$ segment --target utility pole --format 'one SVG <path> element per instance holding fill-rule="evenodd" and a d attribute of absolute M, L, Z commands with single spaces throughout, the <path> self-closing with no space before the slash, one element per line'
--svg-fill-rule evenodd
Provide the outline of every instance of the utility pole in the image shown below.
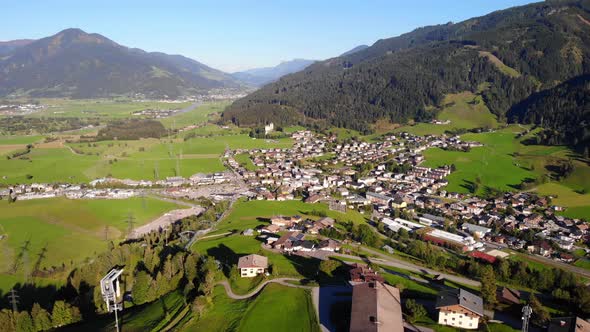
<path fill-rule="evenodd" d="M 11 289 L 9 297 L 10 301 L 12 305 L 12 309 L 15 316 L 18 311 L 17 305 L 19 301 L 18 299 L 19 297 L 14 289 Z"/>
<path fill-rule="evenodd" d="M 522 322 L 523 320 L 522 328 L 522 332 L 528 332 L 529 322 L 530 316 L 531 316 L 533 312 L 531 307 L 528 304 L 524 306 L 522 310 Z"/>
<path fill-rule="evenodd" d="M 134 213 L 129 212 L 127 217 L 128 231 L 128 236 L 130 236 L 133 231 L 134 226 L 135 222 L 135 218 L 133 214 Z"/>

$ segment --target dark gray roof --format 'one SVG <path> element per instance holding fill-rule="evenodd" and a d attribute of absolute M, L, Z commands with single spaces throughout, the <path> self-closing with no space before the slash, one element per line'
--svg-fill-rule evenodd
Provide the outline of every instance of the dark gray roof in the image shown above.
<path fill-rule="evenodd" d="M 458 305 L 479 315 L 482 316 L 484 315 L 483 302 L 482 298 L 467 291 L 462 289 L 454 289 L 440 292 L 437 298 L 436 305 L 436 309 L 443 307 Z"/>

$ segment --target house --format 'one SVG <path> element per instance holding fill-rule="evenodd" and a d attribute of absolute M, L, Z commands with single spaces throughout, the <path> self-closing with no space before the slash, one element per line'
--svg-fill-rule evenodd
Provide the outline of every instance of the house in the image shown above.
<path fill-rule="evenodd" d="M 498 290 L 497 298 L 499 302 L 507 304 L 520 304 L 521 295 L 519 291 L 517 290 L 506 287 L 502 287 L 502 289 Z"/>
<path fill-rule="evenodd" d="M 373 192 L 367 192 L 366 195 L 366 199 L 375 204 L 388 205 L 391 200 L 392 202 L 393 198 L 386 195 L 381 194 Z"/>
<path fill-rule="evenodd" d="M 239 258 L 238 263 L 238 268 L 240 271 L 240 277 L 254 277 L 260 274 L 265 273 L 268 267 L 268 258 L 260 255 L 252 254 L 251 255 L 243 256 Z"/>
<path fill-rule="evenodd" d="M 290 251 L 294 250 L 294 246 L 297 246 L 299 242 L 303 241 L 304 237 L 304 234 L 297 232 L 288 232 L 282 236 L 276 241 L 273 244 L 273 248 L 283 250 Z"/>
<path fill-rule="evenodd" d="M 328 251 L 335 252 L 333 251 L 338 251 L 342 248 L 339 242 L 331 239 L 326 239 L 319 242 L 318 247 L 317 245 L 318 250 Z"/>
<path fill-rule="evenodd" d="M 466 223 L 463 223 L 462 228 L 462 229 L 479 238 L 482 238 L 487 234 L 491 232 L 491 229 L 483 226 Z"/>
<path fill-rule="evenodd" d="M 560 318 L 555 318 L 551 319 L 548 329 L 548 332 L 590 332 L 590 323 L 583 319 L 578 317 L 562 317 Z"/>
<path fill-rule="evenodd" d="M 439 310 L 439 316 L 438 323 L 442 325 L 446 325 L 464 329 L 478 329 L 479 319 L 484 316 L 483 302 L 482 298 L 462 289 L 454 289 L 452 290 L 446 290 L 439 293 L 436 303 L 436 309 Z"/>
<path fill-rule="evenodd" d="M 350 279 L 351 283 L 361 283 L 378 281 L 379 282 L 384 282 L 384 278 L 378 275 L 376 271 L 372 270 L 371 268 L 363 264 L 355 263 L 351 265 L 352 269 L 349 271 Z"/>
<path fill-rule="evenodd" d="M 400 295 L 399 289 L 385 284 L 381 282 L 370 282 L 353 286 L 352 305 L 349 332 L 378 332 L 382 331 L 393 332 L 404 332 Z"/>

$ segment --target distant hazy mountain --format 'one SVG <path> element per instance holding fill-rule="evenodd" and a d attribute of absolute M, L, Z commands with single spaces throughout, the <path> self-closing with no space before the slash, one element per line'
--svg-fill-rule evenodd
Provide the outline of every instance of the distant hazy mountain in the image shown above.
<path fill-rule="evenodd" d="M 27 43 L 16 48 L 13 41 L 8 44 L 12 49 L 0 57 L 0 96 L 15 95 L 86 98 L 141 93 L 149 97 L 173 97 L 205 91 L 212 88 L 235 87 L 240 86 L 231 76 L 191 59 L 178 55 L 170 55 L 162 53 L 149 53 L 139 49 L 126 48 L 99 34 L 89 34 L 79 29 L 67 29 L 52 36 Z"/>
<path fill-rule="evenodd" d="M 345 56 L 350 55 L 357 52 L 358 52 L 370 47 L 367 45 L 360 45 L 348 51 L 341 54 L 340 56 Z"/>
<path fill-rule="evenodd" d="M 34 41 L 35 40 L 27 39 L 19 39 L 21 40 L 16 40 L 0 42 L 0 55 L 2 55 L 10 52 L 17 48 L 27 45 Z"/>
<path fill-rule="evenodd" d="M 237 79 L 248 84 L 256 86 L 260 86 L 277 80 L 281 77 L 285 75 L 297 72 L 304 69 L 316 61 L 315 60 L 295 59 L 294 60 L 282 62 L 278 65 L 274 67 L 257 68 L 233 73 L 232 76 Z"/>

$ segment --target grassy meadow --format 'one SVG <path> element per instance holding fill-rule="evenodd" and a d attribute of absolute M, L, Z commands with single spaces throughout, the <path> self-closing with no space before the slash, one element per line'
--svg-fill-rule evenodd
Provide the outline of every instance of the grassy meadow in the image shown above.
<path fill-rule="evenodd" d="M 496 128 L 498 124 L 496 117 L 491 113 L 485 104 L 480 95 L 469 92 L 463 92 L 455 94 L 450 94 L 446 95 L 442 104 L 442 110 L 437 114 L 437 119 L 443 121 L 450 120 L 449 124 L 416 123 L 410 126 L 403 126 L 395 129 L 395 132 L 408 132 L 417 135 L 440 135 L 448 131 L 459 129 L 488 128 Z"/>
<path fill-rule="evenodd" d="M 191 105 L 191 102 L 171 103 L 152 101 L 138 102 L 126 99 L 55 99 L 41 99 L 40 104 L 48 106 L 44 110 L 32 114 L 29 116 L 38 117 L 63 117 L 82 118 L 117 119 L 127 118 L 132 116 L 133 112 L 149 109 L 169 110 L 170 109 L 182 109 Z"/>
<path fill-rule="evenodd" d="M 123 239 L 128 229 L 127 218 L 130 213 L 135 219 L 135 227 L 151 221 L 166 212 L 178 208 L 176 204 L 148 198 L 134 198 L 123 200 L 70 200 L 63 198 L 21 201 L 10 204 L 5 200 L 0 201 L 0 235 L 5 235 L 0 241 L 0 286 L 4 287 L 22 280 L 26 271 L 32 272 L 37 263 L 39 269 L 56 266 L 77 264 L 107 249 L 107 240 Z M 44 249 L 44 257 L 40 260 L 39 255 Z M 22 249 L 26 246 L 27 250 Z"/>

